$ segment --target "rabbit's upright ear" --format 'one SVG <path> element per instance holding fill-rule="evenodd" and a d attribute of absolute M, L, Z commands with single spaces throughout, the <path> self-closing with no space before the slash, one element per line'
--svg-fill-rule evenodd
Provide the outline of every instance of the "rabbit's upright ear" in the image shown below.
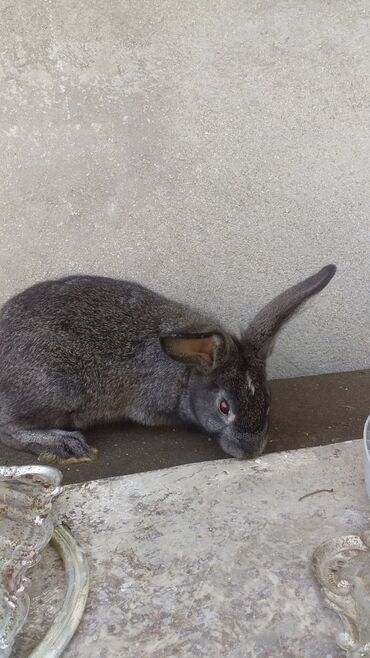
<path fill-rule="evenodd" d="M 228 342 L 225 336 L 220 332 L 212 332 L 210 333 L 196 333 L 177 335 L 161 336 L 160 341 L 163 351 L 170 357 L 187 365 L 195 366 L 204 372 L 209 372 L 223 363 L 227 359 L 228 351 Z"/>
<path fill-rule="evenodd" d="M 336 265 L 328 265 L 315 274 L 288 289 L 279 295 L 264 307 L 257 315 L 251 323 L 242 337 L 242 342 L 245 350 L 252 349 L 257 352 L 261 358 L 265 358 L 271 353 L 275 336 L 281 328 L 292 316 L 305 301 L 322 290 L 330 281 L 336 272 Z"/>

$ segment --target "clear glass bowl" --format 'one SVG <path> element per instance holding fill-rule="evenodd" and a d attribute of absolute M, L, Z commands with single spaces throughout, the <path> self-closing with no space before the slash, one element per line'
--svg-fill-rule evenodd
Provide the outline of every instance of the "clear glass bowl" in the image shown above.
<path fill-rule="evenodd" d="M 34 465 L 19 467 L 0 467 L 0 658 L 6 658 L 10 656 L 15 638 L 25 622 L 29 608 L 29 596 L 27 590 L 29 581 L 25 573 L 39 560 L 42 549 L 49 543 L 54 531 L 53 501 L 60 492 L 62 476 L 59 470 L 48 466 Z"/>
<path fill-rule="evenodd" d="M 370 414 L 365 424 L 363 436 L 364 456 L 364 461 L 365 479 L 367 492 L 370 499 Z"/>

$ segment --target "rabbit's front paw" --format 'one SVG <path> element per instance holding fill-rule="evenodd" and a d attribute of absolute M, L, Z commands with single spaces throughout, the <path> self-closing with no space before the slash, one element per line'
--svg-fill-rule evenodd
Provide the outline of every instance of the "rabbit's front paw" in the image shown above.
<path fill-rule="evenodd" d="M 49 449 L 39 454 L 39 461 L 62 463 L 80 463 L 93 461 L 97 456 L 97 449 L 89 446 L 80 432 L 70 432 L 59 430 L 53 430 L 53 441 L 50 441 L 48 447 Z"/>

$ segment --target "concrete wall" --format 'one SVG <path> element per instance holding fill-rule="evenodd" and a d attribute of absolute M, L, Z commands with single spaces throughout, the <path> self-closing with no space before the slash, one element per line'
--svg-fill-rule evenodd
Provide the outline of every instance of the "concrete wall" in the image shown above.
<path fill-rule="evenodd" d="M 271 363 L 272 374 L 287 376 L 370 366 L 369 325 L 369 169 L 370 9 L 367 0 L 259 0 L 2 0 L 0 27 L 0 157 L 1 215 L 0 244 L 1 300 L 36 280 L 78 271 L 135 278 L 177 298 L 214 311 L 234 328 L 242 325 L 273 294 L 327 262 L 337 262 L 340 271 L 332 284 L 282 335 Z"/>

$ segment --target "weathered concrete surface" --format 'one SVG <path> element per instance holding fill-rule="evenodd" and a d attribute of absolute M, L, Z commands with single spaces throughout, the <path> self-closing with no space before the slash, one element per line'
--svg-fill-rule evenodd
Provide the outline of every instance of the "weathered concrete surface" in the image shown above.
<path fill-rule="evenodd" d="M 77 271 L 105 273 L 137 279 L 175 297 L 215 311 L 235 328 L 244 323 L 261 304 L 281 289 L 325 262 L 336 261 L 340 272 L 328 289 L 283 335 L 272 363 L 273 375 L 286 376 L 369 367 L 368 300 L 369 164 L 370 10 L 368 2 L 316 0 L 298 1 L 181 0 L 109 0 L 3 0 L 0 9 L 0 215 L 0 301 L 34 280 Z"/>
<path fill-rule="evenodd" d="M 336 615 L 325 609 L 311 572 L 310 562 L 313 549 L 324 540 L 338 535 L 364 532 L 370 524 L 370 502 L 366 496 L 362 468 L 362 442 L 347 443 L 267 456 L 253 462 L 226 461 L 184 466 L 166 470 L 66 487 L 58 503 L 60 511 L 86 549 L 91 567 L 92 588 L 85 617 L 75 638 L 65 654 L 66 658 L 114 658 L 118 656 L 164 658 L 201 656 L 205 658 L 339 658 L 343 655 L 336 646 L 335 634 L 341 627 Z M 35 588 L 34 613 L 17 647 L 16 658 L 23 658 L 47 624 L 44 616 L 54 610 L 60 593 L 61 574 L 55 559 L 48 556 L 33 578 Z M 300 500 L 301 496 L 320 489 L 333 489 L 333 493 L 322 492 Z"/>

